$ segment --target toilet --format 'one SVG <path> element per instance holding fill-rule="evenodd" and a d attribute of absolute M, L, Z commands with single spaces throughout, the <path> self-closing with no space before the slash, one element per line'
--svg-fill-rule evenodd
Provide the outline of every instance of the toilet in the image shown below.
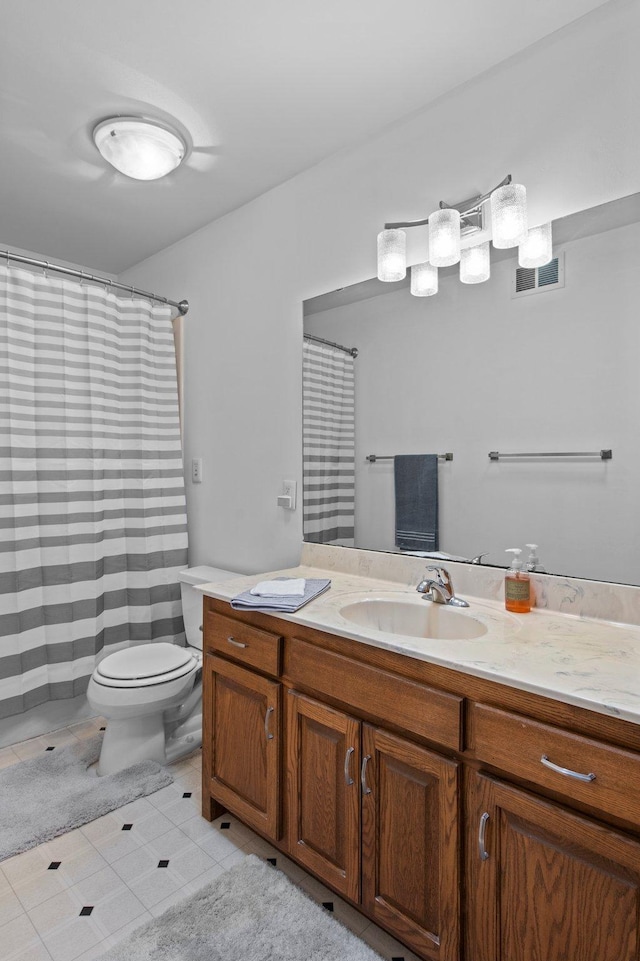
<path fill-rule="evenodd" d="M 97 767 L 98 776 L 113 774 L 140 761 L 153 760 L 163 763 L 174 761 L 199 747 L 202 742 L 202 594 L 195 589 L 195 585 L 226 580 L 239 576 L 236 572 L 205 566 L 181 570 L 179 575 L 187 647 L 162 642 L 133 646 L 107 655 L 96 667 L 89 682 L 87 697 L 90 706 L 96 714 L 106 718 L 106 728 Z"/>

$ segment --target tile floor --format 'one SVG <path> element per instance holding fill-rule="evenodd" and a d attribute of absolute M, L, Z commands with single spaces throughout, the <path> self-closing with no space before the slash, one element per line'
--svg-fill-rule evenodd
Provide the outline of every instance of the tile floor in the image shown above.
<path fill-rule="evenodd" d="M 161 914 L 169 906 L 200 888 L 251 853 L 271 861 L 327 910 L 390 961 L 420 961 L 413 954 L 229 814 L 210 824 L 200 816 L 201 752 L 197 752 L 170 766 L 175 783 L 149 796 L 130 803 L 82 827 L 0 863 L 0 939 L 2 961 L 91 961 L 141 924 Z M 101 719 L 92 719 L 0 750 L 0 768 L 92 735 L 101 727 Z"/>

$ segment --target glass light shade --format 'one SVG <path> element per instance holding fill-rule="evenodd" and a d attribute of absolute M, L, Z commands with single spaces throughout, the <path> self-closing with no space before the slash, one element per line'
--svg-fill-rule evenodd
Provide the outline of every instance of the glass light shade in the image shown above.
<path fill-rule="evenodd" d="M 378 271 L 378 280 L 386 282 L 392 282 L 404 279 L 406 275 L 406 232 L 399 229 L 385 229 L 378 234 L 377 241 Z"/>
<path fill-rule="evenodd" d="M 411 280 L 410 291 L 412 295 L 424 297 L 433 295 L 438 292 L 438 269 L 428 262 L 411 266 Z"/>
<path fill-rule="evenodd" d="M 458 210 L 453 208 L 446 208 L 437 210 L 429 216 L 429 260 L 432 265 L 438 267 L 444 267 L 452 265 L 458 262 L 460 258 L 460 214 Z"/>
<path fill-rule="evenodd" d="M 490 275 L 490 245 L 488 241 L 487 242 L 461 250 L 460 271 L 460 279 L 462 283 L 469 284 L 475 284 L 483 282 L 489 279 Z"/>
<path fill-rule="evenodd" d="M 548 223 L 534 228 L 530 228 L 524 241 L 520 244 L 518 260 L 520 267 L 534 268 L 546 265 L 552 258 L 552 224 Z"/>
<path fill-rule="evenodd" d="M 139 180 L 155 180 L 167 175 L 181 163 L 186 151 L 186 144 L 177 132 L 162 124 L 140 118 L 124 117 L 105 120 L 98 124 L 93 131 L 93 138 L 97 148 L 103 157 L 116 169 L 127 176 Z"/>
<path fill-rule="evenodd" d="M 490 197 L 492 226 L 492 237 L 494 247 L 501 249 L 517 246 L 525 239 L 527 232 L 527 226 L 526 189 L 523 185 L 510 183 L 494 190 Z"/>

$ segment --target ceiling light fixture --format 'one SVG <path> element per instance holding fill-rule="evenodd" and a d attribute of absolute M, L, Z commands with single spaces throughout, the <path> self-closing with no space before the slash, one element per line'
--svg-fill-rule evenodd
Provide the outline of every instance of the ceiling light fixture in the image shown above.
<path fill-rule="evenodd" d="M 102 121 L 93 129 L 93 137 L 96 147 L 107 162 L 120 172 L 131 178 L 138 180 L 155 180 L 163 177 L 179 166 L 185 155 L 187 146 L 181 135 L 174 129 L 165 123 L 140 117 L 113 117 Z"/>
<path fill-rule="evenodd" d="M 460 278 L 463 283 L 474 284 L 488 280 L 490 275 L 490 249 L 485 221 L 485 205 L 489 202 L 491 210 L 491 228 L 494 247 L 501 248 L 520 246 L 520 266 L 540 266 L 552 259 L 550 224 L 528 230 L 527 219 L 526 190 L 523 185 L 511 183 L 513 178 L 509 175 L 490 192 L 451 205 L 441 200 L 438 209 L 427 218 L 418 221 L 387 223 L 377 238 L 378 262 L 378 279 L 382 281 L 398 281 L 406 277 L 406 234 L 404 228 L 429 225 L 429 257 L 427 261 L 412 267 L 411 292 L 417 296 L 428 296 L 438 292 L 437 268 L 450 266 L 460 261 Z M 480 243 L 468 244 L 461 250 L 461 240 L 481 234 Z"/>

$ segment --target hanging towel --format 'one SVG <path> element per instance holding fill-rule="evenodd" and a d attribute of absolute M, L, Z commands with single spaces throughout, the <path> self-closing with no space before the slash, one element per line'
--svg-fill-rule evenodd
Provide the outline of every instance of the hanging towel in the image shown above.
<path fill-rule="evenodd" d="M 396 546 L 402 550 L 438 551 L 438 459 L 436 454 L 417 454 L 394 456 L 395 504 L 396 509 L 395 536 Z"/>
<path fill-rule="evenodd" d="M 231 607 L 237 610 L 253 610 L 294 612 L 327 590 L 331 584 L 331 579 L 305 578 L 305 590 L 303 595 L 257 596 L 253 594 L 248 590 L 238 595 L 231 600 Z"/>

